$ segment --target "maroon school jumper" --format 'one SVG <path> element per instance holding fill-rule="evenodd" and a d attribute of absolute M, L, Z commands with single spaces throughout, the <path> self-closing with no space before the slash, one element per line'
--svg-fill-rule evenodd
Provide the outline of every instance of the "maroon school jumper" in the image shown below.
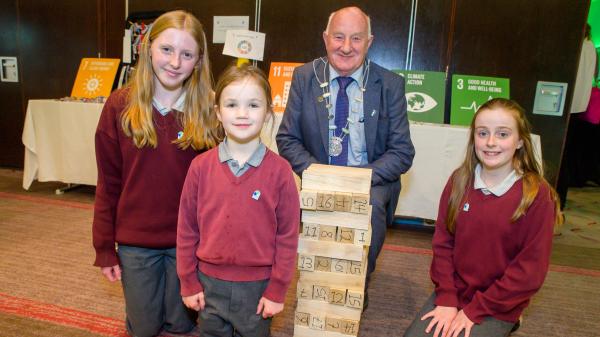
<path fill-rule="evenodd" d="M 514 222 L 509 221 L 522 198 L 522 179 L 519 179 L 505 194 L 499 197 L 492 194 L 486 195 L 469 185 L 467 192 L 468 208 L 461 204 L 456 222 L 455 235 L 450 235 L 446 229 L 446 217 L 451 186 L 449 179 L 441 198 L 435 232 L 432 244 L 434 254 L 430 274 L 435 285 L 436 305 L 457 307 L 464 310 L 467 317 L 475 323 L 480 323 L 487 315 L 503 321 L 516 322 L 533 295 L 537 292 L 542 285 L 548 269 L 551 249 L 555 216 L 555 209 L 547 184 L 541 184 L 538 194 L 526 213 Z"/>
<path fill-rule="evenodd" d="M 121 114 L 126 107 L 127 97 L 127 90 L 120 90 L 111 94 L 103 108 L 95 136 L 95 143 L 98 172 L 93 225 L 93 243 L 96 250 L 95 266 L 105 267 L 117 265 L 118 261 L 115 249 L 115 243 L 150 248 L 175 248 L 177 219 L 180 194 L 188 167 L 197 153 L 190 148 L 182 150 L 173 142 L 182 128 L 177 120 L 178 111 L 173 110 L 165 116 L 160 115 L 153 107 L 153 118 L 158 144 L 157 149 L 146 146 L 140 149 L 135 146 L 131 137 L 126 137 L 121 128 Z"/>
<path fill-rule="evenodd" d="M 253 281 L 270 279 L 263 296 L 273 302 L 284 303 L 285 295 L 295 271 L 295 259 L 298 241 L 300 214 L 300 206 L 298 192 L 289 163 L 268 149 L 259 167 L 253 167 L 237 178 L 225 162 L 221 163 L 218 157 L 218 147 L 199 156 L 192 162 L 182 193 L 179 217 L 177 245 L 177 269 L 181 284 L 181 295 L 188 296 L 202 292 L 203 288 L 197 277 L 198 266 L 203 273 L 214 278 L 230 281 Z"/>

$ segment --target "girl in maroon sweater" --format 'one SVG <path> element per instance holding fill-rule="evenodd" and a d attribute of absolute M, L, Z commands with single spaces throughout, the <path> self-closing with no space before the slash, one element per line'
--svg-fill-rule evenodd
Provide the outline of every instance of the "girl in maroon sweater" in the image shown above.
<path fill-rule="evenodd" d="M 485 337 L 508 336 L 531 298 L 542 285 L 548 269 L 554 226 L 560 224 L 562 220 L 556 193 L 543 178 L 541 168 L 534 154 L 529 126 L 523 109 L 515 101 L 499 98 L 484 103 L 474 116 L 464 162 L 450 177 L 441 197 L 432 246 L 434 254 L 430 274 L 436 290 L 403 336 Z"/>
<path fill-rule="evenodd" d="M 211 81 L 205 37 L 201 23 L 191 14 L 180 10 L 164 14 L 157 18 L 141 45 L 140 56 L 135 73 L 125 89 L 113 93 L 104 106 L 95 136 L 98 174 L 93 225 L 93 244 L 96 251 L 95 263 L 110 282 L 121 280 L 126 304 L 126 328 L 132 336 L 156 336 L 163 330 L 178 333 L 188 332 L 195 327 L 194 314 L 187 311 L 179 296 L 180 288 L 175 265 L 176 232 L 179 198 L 187 170 L 193 158 L 203 149 L 216 146 L 219 137 L 208 118 L 211 102 Z"/>
<path fill-rule="evenodd" d="M 270 87 L 264 72 L 253 66 L 228 67 L 216 85 L 215 117 L 221 124 L 227 137 L 218 147 L 206 152 L 194 159 L 188 172 L 181 197 L 177 238 L 177 271 L 181 281 L 181 295 L 186 306 L 200 312 L 200 336 L 223 336 L 268 337 L 271 317 L 283 310 L 286 292 L 294 275 L 300 216 L 298 192 L 289 162 L 267 149 L 260 139 L 261 130 L 268 117 L 273 118 Z"/>

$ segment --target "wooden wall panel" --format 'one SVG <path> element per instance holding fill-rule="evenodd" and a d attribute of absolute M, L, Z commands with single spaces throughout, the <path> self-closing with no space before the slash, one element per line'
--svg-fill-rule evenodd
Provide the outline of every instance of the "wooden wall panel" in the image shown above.
<path fill-rule="evenodd" d="M 236 61 L 233 57 L 222 55 L 223 44 L 213 44 L 213 16 L 249 16 L 250 24 L 250 29 L 254 30 L 255 12 L 255 1 L 249 0 L 211 1 L 177 0 L 167 2 L 162 0 L 129 0 L 129 13 L 149 11 L 166 11 L 178 9 L 186 10 L 194 14 L 204 26 L 206 34 L 209 53 L 209 59 L 211 63 L 211 68 L 216 81 L 219 75 L 231 62 Z"/>
<path fill-rule="evenodd" d="M 532 115 L 537 80 L 563 82 L 567 82 L 569 86 L 565 111 L 569 111 L 571 95 L 576 73 L 583 29 L 587 16 L 589 2 L 556 0 L 544 1 L 510 2 L 490 0 L 457 0 L 456 17 L 449 73 L 505 77 L 510 78 L 510 96 L 522 105 L 528 113 L 528 117 L 533 127 L 533 131 L 541 136 L 543 155 L 547 172 L 547 178 L 551 183 L 555 183 L 560 162 L 566 128 L 567 114 L 560 117 Z"/>
<path fill-rule="evenodd" d="M 371 18 L 372 33 L 374 40 L 369 52 L 369 58 L 375 62 L 389 69 L 403 68 L 405 64 L 406 51 L 407 47 L 410 15 L 410 1 L 326 1 L 310 0 L 291 2 L 284 4 L 277 0 L 263 0 L 261 14 L 261 31 L 267 34 L 264 68 L 268 70 L 268 66 L 271 61 L 307 62 L 326 54 L 322 34 L 326 27 L 330 13 L 345 6 L 356 5 L 363 9 Z"/>
<path fill-rule="evenodd" d="M 102 57 L 113 58 L 122 58 L 122 46 L 125 24 L 125 11 L 124 0 L 98 0 L 99 10 L 99 15 L 98 26 L 99 34 L 98 49 L 102 56 Z"/>
<path fill-rule="evenodd" d="M 451 12 L 452 1 L 426 0 L 420 0 L 418 3 L 417 18 L 415 24 L 412 63 L 412 70 L 435 71 L 445 72 L 447 63 L 446 55 L 450 30 Z M 408 25 L 409 21 L 403 21 L 402 25 Z"/>
<path fill-rule="evenodd" d="M 71 90 L 82 57 L 98 57 L 97 40 L 97 21 L 98 17 L 96 1 L 82 1 L 74 0 L 64 1 L 42 0 L 19 0 L 19 44 L 22 62 L 24 66 L 21 70 L 24 93 L 24 105 L 28 99 L 38 98 L 58 98 L 70 95 Z"/>
<path fill-rule="evenodd" d="M 0 165 L 12 167 L 22 167 L 24 158 L 23 149 L 21 142 L 21 131 L 23 126 L 24 118 L 21 105 L 21 82 L 16 83 L 8 82 L 0 82 L 0 102 L 2 102 L 2 109 L 0 109 Z M 0 13 L 0 56 L 13 56 L 18 58 L 18 66 L 20 70 L 22 66 L 21 60 L 18 56 L 17 35 L 18 19 L 16 1 L 6 1 Z"/>
<path fill-rule="evenodd" d="M 21 136 L 28 99 L 59 98 L 70 95 L 81 58 L 102 56 L 120 58 L 122 50 L 122 39 L 124 23 L 124 0 L 101 0 L 89 1 L 67 0 L 58 1 L 48 0 L 17 0 L 6 1 L 0 15 L 0 32 L 2 39 L 0 46 L 0 55 L 17 56 L 19 64 L 19 83 L 0 83 L 0 99 L 3 103 L 3 108 L 0 114 L 0 139 L 3 149 L 0 155 L 0 166 L 23 167 L 24 149 L 21 142 Z"/>

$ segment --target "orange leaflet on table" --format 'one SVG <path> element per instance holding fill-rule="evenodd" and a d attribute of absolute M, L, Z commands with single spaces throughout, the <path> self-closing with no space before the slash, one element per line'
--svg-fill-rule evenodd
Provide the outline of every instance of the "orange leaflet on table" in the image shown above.
<path fill-rule="evenodd" d="M 72 97 L 85 98 L 93 98 L 101 96 L 107 97 L 110 95 L 117 70 L 119 65 L 120 59 L 99 58 L 83 58 L 80 65 L 71 94 Z"/>
<path fill-rule="evenodd" d="M 272 62 L 270 67 L 269 76 L 269 81 L 272 91 L 272 97 L 275 113 L 283 113 L 285 109 L 287 102 L 292 79 L 293 70 L 298 66 L 302 65 L 302 63 L 276 62 Z"/>

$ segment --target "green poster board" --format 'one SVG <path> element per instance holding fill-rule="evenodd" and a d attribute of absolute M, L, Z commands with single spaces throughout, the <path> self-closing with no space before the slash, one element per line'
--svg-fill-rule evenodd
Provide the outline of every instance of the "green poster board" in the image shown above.
<path fill-rule="evenodd" d="M 405 87 L 408 115 L 409 120 L 434 123 L 444 123 L 445 94 L 445 72 L 418 71 L 400 70 L 393 70 L 397 73 L 405 78 Z"/>
<path fill-rule="evenodd" d="M 504 98 L 510 98 L 509 91 L 509 78 L 502 78 L 464 75 L 452 75 L 452 82 L 451 107 L 450 123 L 454 125 L 470 125 L 473 116 L 479 107 L 490 99 L 499 97 Z"/>

